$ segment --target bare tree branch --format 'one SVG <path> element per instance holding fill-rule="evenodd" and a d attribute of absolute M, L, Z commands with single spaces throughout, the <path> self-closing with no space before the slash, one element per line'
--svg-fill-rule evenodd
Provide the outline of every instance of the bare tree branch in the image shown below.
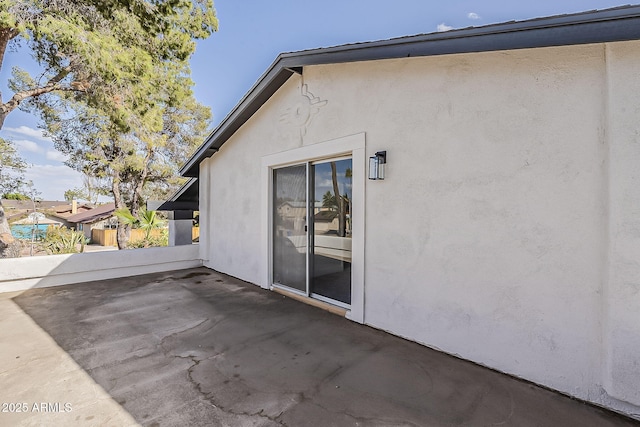
<path fill-rule="evenodd" d="M 60 83 L 70 72 L 70 68 L 65 68 L 52 78 L 43 86 L 15 93 L 11 99 L 0 105 L 0 129 L 2 128 L 6 117 L 9 113 L 19 107 L 20 103 L 28 98 L 41 96 L 42 95 L 56 91 L 65 91 L 86 92 L 88 88 L 86 83 L 74 81 L 67 85 L 61 84 Z"/>

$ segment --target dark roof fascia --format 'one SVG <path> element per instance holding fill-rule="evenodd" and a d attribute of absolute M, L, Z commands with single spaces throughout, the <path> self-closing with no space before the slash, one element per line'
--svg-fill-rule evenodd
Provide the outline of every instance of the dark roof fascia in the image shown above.
<path fill-rule="evenodd" d="M 199 198 L 199 185 L 198 178 L 191 178 L 180 187 L 168 200 L 174 202 L 183 201 L 197 201 Z"/>
<path fill-rule="evenodd" d="M 183 201 L 185 202 L 177 201 L 165 201 L 159 206 L 153 210 L 169 212 L 174 211 L 172 212 L 179 211 L 199 211 L 199 203 L 192 201 Z"/>
<path fill-rule="evenodd" d="M 180 170 L 181 175 L 195 177 L 199 175 L 199 163 L 212 155 L 295 73 L 301 73 L 304 66 L 414 57 L 560 46 L 635 40 L 640 39 L 640 6 L 634 5 L 596 11 L 496 24 L 379 41 L 359 43 L 280 54 L 276 60 Z"/>
<path fill-rule="evenodd" d="M 199 185 L 198 178 L 191 178 L 186 182 L 169 198 L 163 202 L 147 202 L 148 209 L 160 211 L 173 211 L 186 210 L 199 211 Z"/>
<path fill-rule="evenodd" d="M 223 144 L 283 85 L 296 70 L 283 67 L 279 56 L 278 58 L 234 108 L 208 137 L 205 141 L 180 170 L 181 175 L 189 177 L 199 177 L 199 163 L 217 152 Z"/>

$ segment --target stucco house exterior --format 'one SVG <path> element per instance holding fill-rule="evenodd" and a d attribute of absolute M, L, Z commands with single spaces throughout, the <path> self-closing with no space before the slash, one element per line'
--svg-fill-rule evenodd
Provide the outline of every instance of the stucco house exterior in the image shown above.
<path fill-rule="evenodd" d="M 75 199 L 70 203 L 59 201 L 39 201 L 34 202 L 30 200 L 9 200 L 3 199 L 2 204 L 11 227 L 13 236 L 20 239 L 31 239 L 34 224 L 37 229 L 37 238 L 41 238 L 45 236 L 46 231 L 49 226 L 58 227 L 71 227 L 75 226 L 67 220 L 71 216 L 91 210 L 93 206 L 83 203 L 78 203 Z"/>
<path fill-rule="evenodd" d="M 67 220 L 77 231 L 82 231 L 87 239 L 92 239 L 92 230 L 96 229 L 100 230 L 116 228 L 117 224 L 117 218 L 114 214 L 115 210 L 116 210 L 114 201 L 95 207 L 94 209 L 84 212 L 78 213 L 67 218 Z"/>
<path fill-rule="evenodd" d="M 200 201 L 200 254 L 207 266 L 263 287 L 336 308 L 348 318 L 640 419 L 640 80 L 640 5 L 373 42 L 281 54 L 180 171 L 185 176 L 198 178 Z M 314 206 L 329 191 L 338 220 L 332 230 L 314 228 Z M 369 179 L 369 158 L 386 151 L 385 179 Z M 309 206 L 298 218 L 285 220 L 277 211 L 285 202 Z"/>

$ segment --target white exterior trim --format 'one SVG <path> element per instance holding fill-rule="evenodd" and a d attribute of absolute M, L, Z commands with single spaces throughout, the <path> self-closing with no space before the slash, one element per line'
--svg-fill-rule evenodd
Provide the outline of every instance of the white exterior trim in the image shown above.
<path fill-rule="evenodd" d="M 272 234 L 271 229 L 272 219 L 272 172 L 273 168 L 345 155 L 352 156 L 353 176 L 353 214 L 352 259 L 352 298 L 351 307 L 346 317 L 360 323 L 364 323 L 364 263 L 365 215 L 364 209 L 365 203 L 366 158 L 365 151 L 365 133 L 360 133 L 281 152 L 264 156 L 261 160 L 261 168 L 262 196 L 261 229 L 263 269 L 261 287 L 269 289 L 272 282 Z"/>

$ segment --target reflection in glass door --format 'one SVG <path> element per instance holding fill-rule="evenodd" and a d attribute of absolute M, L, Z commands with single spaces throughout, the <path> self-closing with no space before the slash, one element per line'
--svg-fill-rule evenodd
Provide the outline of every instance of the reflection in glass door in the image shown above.
<path fill-rule="evenodd" d="M 311 291 L 313 296 L 326 298 L 346 304 L 351 304 L 351 211 L 352 189 L 352 159 L 347 159 L 312 164 L 313 180 L 312 188 L 314 193 L 313 226 L 312 242 Z"/>
<path fill-rule="evenodd" d="M 351 237 L 352 161 L 349 157 L 280 168 L 273 171 L 273 282 L 301 292 L 307 295 L 339 305 L 349 305 L 351 301 Z"/>

